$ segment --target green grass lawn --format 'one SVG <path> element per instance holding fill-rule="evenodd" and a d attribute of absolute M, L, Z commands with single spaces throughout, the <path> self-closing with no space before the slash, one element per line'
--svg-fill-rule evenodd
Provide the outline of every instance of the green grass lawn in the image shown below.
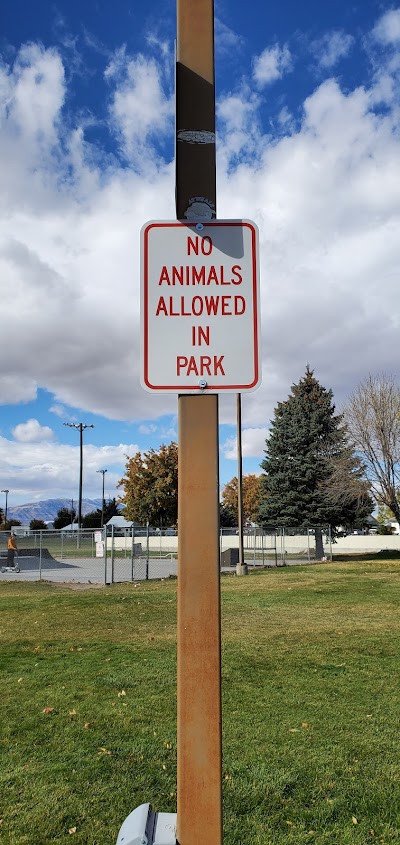
<path fill-rule="evenodd" d="M 223 741 L 224 845 L 367 845 L 371 843 L 400 843 L 400 683 L 400 565 L 394 561 L 355 561 L 263 571 L 241 578 L 222 578 L 223 666 Z M 76 590 L 49 584 L 0 583 L 1 800 L 0 842 L 6 845 L 46 845 L 71 842 L 92 845 L 114 845 L 121 822 L 136 805 L 149 800 L 158 811 L 176 811 L 176 580 Z"/>

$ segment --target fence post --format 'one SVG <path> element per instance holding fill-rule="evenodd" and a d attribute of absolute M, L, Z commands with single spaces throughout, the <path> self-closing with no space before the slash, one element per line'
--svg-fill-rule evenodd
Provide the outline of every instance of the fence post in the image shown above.
<path fill-rule="evenodd" d="M 146 527 L 146 564 L 145 575 L 145 579 L 148 580 L 149 576 L 149 523 L 147 520 Z"/>
<path fill-rule="evenodd" d="M 308 556 L 308 562 L 310 562 L 310 547 L 309 532 L 309 528 L 307 528 L 307 532 L 308 550 L 307 548 Z"/>
<path fill-rule="evenodd" d="M 131 530 L 131 580 L 133 583 L 134 577 L 134 557 L 135 553 L 134 548 L 135 548 L 134 539 L 134 526 L 132 523 Z"/>
<path fill-rule="evenodd" d="M 104 584 L 107 585 L 107 528 L 103 526 L 103 537 L 104 559 Z"/>
<path fill-rule="evenodd" d="M 40 535 L 39 540 L 39 579 L 41 582 L 42 576 L 42 530 L 40 530 L 39 535 Z"/>
<path fill-rule="evenodd" d="M 112 528 L 111 537 L 111 542 L 112 546 L 111 551 L 111 584 L 115 583 L 114 582 L 114 524 L 110 527 Z"/>

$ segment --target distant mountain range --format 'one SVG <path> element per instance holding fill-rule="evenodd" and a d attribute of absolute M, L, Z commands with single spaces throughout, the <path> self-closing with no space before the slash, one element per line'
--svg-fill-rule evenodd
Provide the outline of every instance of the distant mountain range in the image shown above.
<path fill-rule="evenodd" d="M 39 519 L 45 521 L 52 521 L 56 516 L 58 511 L 63 508 L 71 509 L 71 499 L 63 499 L 53 499 L 43 500 L 12 507 L 8 509 L 8 519 L 12 520 L 16 519 L 24 525 L 28 525 L 32 519 Z M 96 499 L 82 499 L 82 516 L 101 507 L 102 501 L 100 497 Z M 78 502 L 74 499 L 74 509 L 77 513 L 78 507 Z"/>

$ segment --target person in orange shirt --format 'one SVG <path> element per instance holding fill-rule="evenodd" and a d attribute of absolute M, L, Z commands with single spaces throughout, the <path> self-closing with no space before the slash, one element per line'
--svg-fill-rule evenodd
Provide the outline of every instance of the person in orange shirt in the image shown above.
<path fill-rule="evenodd" d="M 16 536 L 13 531 L 7 541 L 7 566 L 14 567 L 15 565 L 14 561 L 15 553 L 18 552 L 16 541 Z"/>

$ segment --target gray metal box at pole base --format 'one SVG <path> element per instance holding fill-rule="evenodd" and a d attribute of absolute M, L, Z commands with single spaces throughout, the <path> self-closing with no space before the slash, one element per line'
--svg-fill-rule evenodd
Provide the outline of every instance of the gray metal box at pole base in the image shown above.
<path fill-rule="evenodd" d="M 221 566 L 224 567 L 228 567 L 228 566 L 232 567 L 236 566 L 239 562 L 239 548 L 228 548 L 222 552 L 221 559 Z"/>

